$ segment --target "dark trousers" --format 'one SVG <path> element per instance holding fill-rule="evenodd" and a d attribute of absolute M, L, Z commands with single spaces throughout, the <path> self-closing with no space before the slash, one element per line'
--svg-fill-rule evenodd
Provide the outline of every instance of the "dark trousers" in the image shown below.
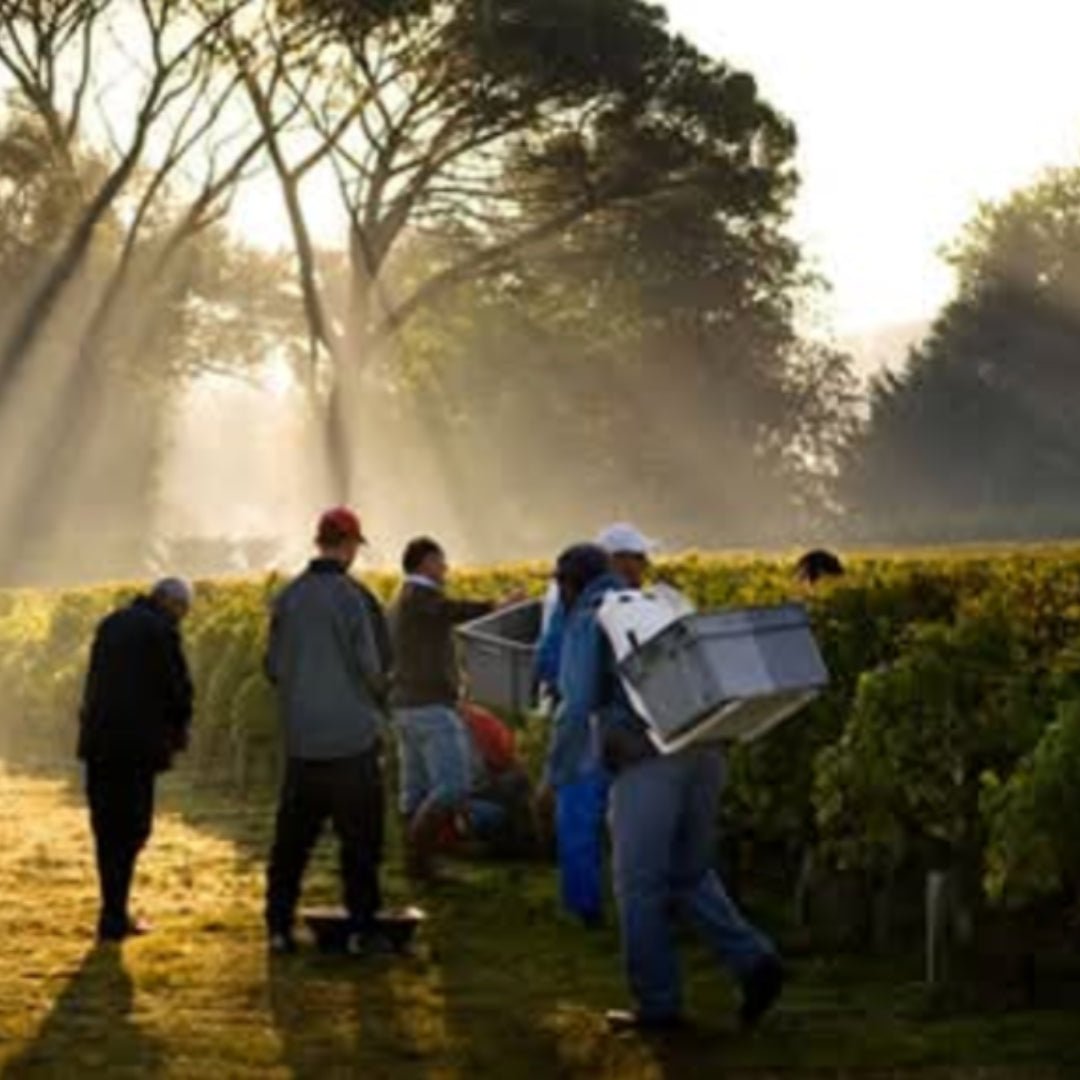
<path fill-rule="evenodd" d="M 289 760 L 280 798 L 268 876 L 266 919 L 270 933 L 291 932 L 300 896 L 303 876 L 314 847 L 326 821 L 331 820 L 338 839 L 345 906 L 356 930 L 369 930 L 382 903 L 378 875 L 382 854 L 384 826 L 384 797 L 378 753 L 374 750 L 361 756 L 331 761 Z"/>
<path fill-rule="evenodd" d="M 153 821 L 156 770 L 144 764 L 123 762 L 89 761 L 86 768 L 86 789 L 94 838 L 101 899 L 99 931 L 106 933 L 122 932 L 128 924 L 128 902 L 137 858 L 150 836 Z"/>

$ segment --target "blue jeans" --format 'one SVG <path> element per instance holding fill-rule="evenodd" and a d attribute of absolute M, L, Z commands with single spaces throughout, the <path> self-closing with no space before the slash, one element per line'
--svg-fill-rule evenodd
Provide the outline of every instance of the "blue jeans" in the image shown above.
<path fill-rule="evenodd" d="M 609 780 L 605 773 L 597 772 L 572 783 L 559 786 L 556 791 L 556 831 L 562 903 L 569 912 L 585 920 L 599 919 L 603 912 L 603 833 L 608 800 Z"/>
<path fill-rule="evenodd" d="M 496 834 L 504 827 L 508 815 L 505 807 L 496 802 L 486 799 L 473 797 L 469 799 L 465 811 L 468 824 L 471 833 L 481 840 L 487 839 Z"/>
<path fill-rule="evenodd" d="M 394 710 L 398 737 L 400 764 L 400 810 L 409 821 L 419 812 L 454 809 L 465 802 L 471 789 L 472 760 L 468 734 L 463 722 L 454 709 L 444 705 Z"/>
<path fill-rule="evenodd" d="M 668 1017 L 682 1011 L 681 979 L 673 934 L 673 916 L 691 920 L 719 961 L 742 979 L 759 963 L 776 952 L 772 943 L 746 921 L 731 900 L 713 866 L 717 810 L 724 777 L 724 761 L 720 750 L 701 749 L 646 760 L 617 775 L 612 791 L 612 825 L 615 886 L 625 964 L 631 992 L 642 1015 Z"/>

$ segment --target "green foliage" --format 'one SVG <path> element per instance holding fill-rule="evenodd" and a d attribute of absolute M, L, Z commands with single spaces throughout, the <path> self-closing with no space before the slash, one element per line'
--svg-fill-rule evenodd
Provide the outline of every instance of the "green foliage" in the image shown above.
<path fill-rule="evenodd" d="M 796 854 L 812 845 L 832 864 L 870 874 L 946 862 L 985 876 L 992 897 L 1017 904 L 1074 879 L 1078 855 L 1068 835 L 1072 792 L 1065 780 L 1074 768 L 1080 719 L 1080 551 L 1049 549 L 1008 554 L 853 558 L 845 578 L 806 594 L 791 580 L 791 562 L 694 554 L 662 561 L 658 572 L 703 607 L 766 604 L 798 598 L 807 601 L 832 678 L 830 689 L 810 710 L 758 743 L 733 750 L 724 823 L 743 840 Z M 278 772 L 280 755 L 274 696 L 262 673 L 269 600 L 281 581 L 270 578 L 203 584 L 184 635 L 198 695 L 191 768 L 202 778 L 226 782 L 243 792 L 260 789 Z M 63 594 L 22 592 L 0 595 L 0 666 L 8 724 L 6 751 L 70 755 L 82 668 L 95 621 L 131 590 L 114 587 Z M 540 563 L 459 572 L 454 586 L 464 594 L 497 597 L 519 586 L 539 595 L 551 569 Z M 548 724 L 530 717 L 518 734 L 524 756 L 537 768 L 544 754 Z M 398 585 L 393 574 L 371 574 L 366 578 L 385 601 Z"/>
<path fill-rule="evenodd" d="M 1045 731 L 1034 750 L 1004 782 L 993 771 L 984 776 L 983 810 L 990 827 L 985 880 L 987 893 L 997 901 L 1017 906 L 1049 896 L 1065 896 L 1073 904 L 1080 900 L 1080 789 L 1080 699 L 1072 699 L 1060 705 L 1056 719 Z"/>
<path fill-rule="evenodd" d="M 853 386 L 845 358 L 800 342 L 793 316 L 800 297 L 812 283 L 784 227 L 781 192 L 753 205 L 727 184 L 685 187 L 618 205 L 568 226 L 553 238 L 505 260 L 497 281 L 466 283 L 431 309 L 418 313 L 403 335 L 406 393 L 386 405 L 424 434 L 403 452 L 423 458 L 431 444 L 471 481 L 454 495 L 472 550 L 496 557 L 502 536 L 486 536 L 493 501 L 505 509 L 499 521 L 513 520 L 516 546 L 538 550 L 567 515 L 564 476 L 573 471 L 579 507 L 606 502 L 633 477 L 635 515 L 683 545 L 702 541 L 738 543 L 789 536 L 793 520 L 818 521 L 829 516 L 829 502 L 820 486 L 847 428 Z M 562 206 L 598 167 L 589 158 L 609 153 L 626 170 L 643 150 L 614 142 L 602 154 L 579 135 L 559 134 L 541 145 L 522 148 L 510 172 L 511 185 L 527 192 L 529 216 L 542 219 L 549 202 Z M 414 245 L 397 270 L 410 281 L 471 248 L 468 236 Z M 642 441 L 639 429 L 643 406 L 663 438 Z M 586 530 L 584 511 L 577 511 L 566 532 Z M 723 462 L 722 470 L 701 470 L 702 460 Z"/>
<path fill-rule="evenodd" d="M 1074 495 L 1080 475 L 1080 444 L 1074 419 L 1080 399 L 1075 363 L 1080 336 L 1075 316 L 1080 290 L 1080 168 L 1052 170 L 1000 203 L 983 206 L 950 253 L 959 281 L 958 294 L 937 319 L 926 342 L 914 351 L 902 372 L 880 378 L 872 394 L 869 423 L 848 449 L 841 475 L 841 498 L 873 533 L 900 540 L 961 539 L 993 535 L 1003 539 L 1072 534 L 1078 523 Z"/>
<path fill-rule="evenodd" d="M 842 866 L 894 870 L 913 857 L 924 864 L 936 858 L 978 857 L 980 777 L 986 768 L 1006 768 L 1027 749 L 1033 737 L 1030 718 L 1014 708 L 1015 673 L 1022 661 L 1005 622 L 997 620 L 967 620 L 956 625 L 925 624 L 912 631 L 909 643 L 894 662 L 861 675 L 849 720 L 840 739 L 820 755 L 816 796 L 818 820 L 827 852 Z"/>

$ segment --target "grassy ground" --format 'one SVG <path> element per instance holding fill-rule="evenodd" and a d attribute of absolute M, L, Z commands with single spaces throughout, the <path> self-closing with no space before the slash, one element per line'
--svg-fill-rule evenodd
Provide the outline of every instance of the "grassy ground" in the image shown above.
<path fill-rule="evenodd" d="M 832 1076 L 838 1075 L 1008 1077 L 1080 1075 L 1075 1015 L 1059 1012 L 930 1018 L 917 982 L 871 964 L 801 962 L 783 1006 L 759 1034 L 745 1038 L 734 1030 L 732 991 L 701 954 L 688 953 L 687 975 L 699 1032 L 667 1044 L 607 1035 L 598 1013 L 623 999 L 614 935 L 587 935 L 554 917 L 554 883 L 547 869 L 472 866 L 453 892 L 423 900 L 432 917 L 415 957 L 391 961 L 337 961 L 311 954 L 272 963 L 264 952 L 259 921 L 261 864 L 270 815 L 266 806 L 240 807 L 169 781 L 153 845 L 144 859 L 137 886 L 139 910 L 157 923 L 158 933 L 120 948 L 93 949 L 88 934 L 95 910 L 83 811 L 71 786 L 59 780 L 0 772 L 0 1068 L 2 1076 L 365 1077 L 690 1077 L 694 1074 Z M 332 899 L 332 865 L 324 857 L 313 876 L 310 900 Z M 401 881 L 390 874 L 390 892 L 406 900 Z"/>

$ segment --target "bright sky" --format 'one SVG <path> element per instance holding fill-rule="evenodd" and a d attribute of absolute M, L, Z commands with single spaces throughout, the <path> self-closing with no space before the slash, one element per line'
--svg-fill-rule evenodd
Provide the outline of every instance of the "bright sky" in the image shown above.
<path fill-rule="evenodd" d="M 949 294 L 951 280 L 937 253 L 970 216 L 979 200 L 1003 196 L 1048 164 L 1080 163 L 1080 4 L 1071 0 L 734 0 L 665 0 L 673 24 L 706 51 L 753 71 L 769 99 L 796 122 L 801 138 L 800 165 L 804 183 L 798 214 L 798 231 L 834 286 L 833 311 L 838 332 L 845 335 L 932 316 Z"/>

